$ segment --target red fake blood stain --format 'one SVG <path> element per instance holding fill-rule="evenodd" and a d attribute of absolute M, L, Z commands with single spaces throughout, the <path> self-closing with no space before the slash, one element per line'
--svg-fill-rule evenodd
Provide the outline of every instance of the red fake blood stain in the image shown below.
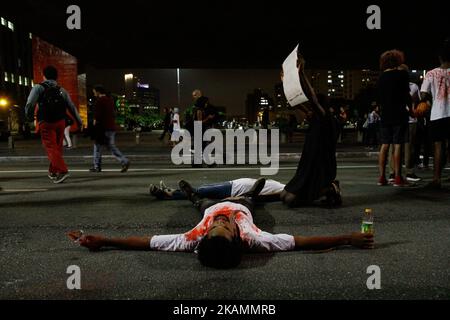
<path fill-rule="evenodd" d="M 204 221 L 193 229 L 185 234 L 185 239 L 188 241 L 195 241 L 201 237 L 205 236 L 210 225 L 213 219 L 218 215 L 224 215 L 228 217 L 234 212 L 236 211 L 229 207 L 221 207 L 221 208 L 208 215 Z"/>
<path fill-rule="evenodd" d="M 450 79 L 450 71 L 441 69 L 438 69 L 430 71 L 428 76 L 434 79 L 438 85 L 438 88 L 435 99 L 438 100 L 443 101 L 447 100 L 450 94 L 450 83 L 449 85 Z"/>

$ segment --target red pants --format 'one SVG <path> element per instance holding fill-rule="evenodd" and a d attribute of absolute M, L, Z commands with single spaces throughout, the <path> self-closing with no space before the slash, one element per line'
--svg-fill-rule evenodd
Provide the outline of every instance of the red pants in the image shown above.
<path fill-rule="evenodd" d="M 69 172 L 63 158 L 63 144 L 65 124 L 65 120 L 61 120 L 54 123 L 42 122 L 39 124 L 40 126 L 41 137 L 42 143 L 46 150 L 48 158 L 50 162 L 49 169 L 49 173 L 58 174 Z"/>

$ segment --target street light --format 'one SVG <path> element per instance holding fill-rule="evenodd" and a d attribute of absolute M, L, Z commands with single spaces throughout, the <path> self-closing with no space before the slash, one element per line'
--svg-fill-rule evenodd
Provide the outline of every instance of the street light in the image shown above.
<path fill-rule="evenodd" d="M 0 98 L 0 107 L 7 107 L 9 105 L 9 101 L 5 98 Z"/>

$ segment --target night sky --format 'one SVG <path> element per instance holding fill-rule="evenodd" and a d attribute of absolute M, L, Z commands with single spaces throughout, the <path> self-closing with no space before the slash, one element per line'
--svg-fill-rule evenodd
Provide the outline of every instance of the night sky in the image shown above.
<path fill-rule="evenodd" d="M 446 1 L 428 1 L 419 3 L 411 1 L 290 1 L 286 0 L 272 1 L 143 1 L 129 0 L 125 2 L 98 0 L 94 1 L 19 0 L 3 2 L 0 11 L 1 15 L 18 23 L 28 30 L 79 58 L 81 72 L 92 66 L 100 70 L 93 74 L 94 82 L 103 82 L 114 91 L 120 90 L 123 80 L 123 69 L 140 69 L 136 72 L 161 89 L 163 105 L 176 105 L 176 89 L 172 88 L 176 81 L 169 74 L 175 75 L 174 68 L 203 70 L 182 70 L 182 104 L 190 103 L 190 90 L 199 86 L 218 105 L 224 105 L 233 109 L 232 104 L 244 104 L 246 93 L 254 88 L 261 87 L 272 94 L 274 84 L 278 79 L 278 70 L 284 59 L 298 42 L 307 62 L 307 67 L 328 69 L 377 68 L 379 55 L 386 50 L 396 48 L 405 51 L 407 62 L 411 68 L 428 69 L 439 64 L 436 54 L 442 40 L 449 36 L 450 25 Z M 66 28 L 66 7 L 72 4 L 79 4 L 82 16 L 82 30 L 72 32 Z M 368 30 L 366 26 L 367 15 L 366 10 L 371 3 L 381 7 L 381 30 Z M 172 70 L 144 70 L 149 68 L 158 69 L 172 68 Z M 225 69 L 218 72 L 209 71 L 214 68 Z"/>
<path fill-rule="evenodd" d="M 55 44 L 78 57 L 82 62 L 104 67 L 125 68 L 131 67 L 136 68 L 150 67 L 155 68 L 276 68 L 297 43 L 301 43 L 306 58 L 311 66 L 329 68 L 376 67 L 379 54 L 388 49 L 396 48 L 405 50 L 409 63 L 421 68 L 434 65 L 440 42 L 449 35 L 450 23 L 446 1 L 431 0 L 419 3 L 412 1 L 367 1 L 363 0 L 343 1 L 301 1 L 283 0 L 273 1 L 255 0 L 237 1 L 232 0 L 190 1 L 125 1 L 28 0 L 2 1 L 0 13 L 13 20 L 21 23 L 32 32 Z M 66 7 L 71 4 L 79 4 L 82 15 L 82 28 L 79 32 L 66 29 Z M 381 7 L 381 30 L 368 30 L 366 26 L 367 15 L 366 10 L 372 3 Z"/>

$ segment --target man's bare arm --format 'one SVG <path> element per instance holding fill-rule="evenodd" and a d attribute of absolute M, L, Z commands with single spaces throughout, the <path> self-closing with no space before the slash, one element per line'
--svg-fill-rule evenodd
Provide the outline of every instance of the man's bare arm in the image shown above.
<path fill-rule="evenodd" d="M 344 246 L 349 245 L 364 249 L 372 249 L 374 246 L 373 234 L 354 233 L 350 235 L 345 235 L 326 237 L 322 236 L 308 237 L 298 236 L 294 236 L 295 242 L 295 250 L 323 250 L 333 248 L 340 246 Z"/>
<path fill-rule="evenodd" d="M 314 112 L 320 115 L 324 116 L 326 113 L 322 106 L 320 104 L 314 90 L 306 76 L 303 66 L 300 66 L 299 73 L 300 82 L 307 98 L 311 101 L 311 105 Z"/>
<path fill-rule="evenodd" d="M 70 239 L 91 250 L 98 250 L 104 247 L 111 247 L 120 249 L 125 250 L 150 250 L 150 244 L 151 236 L 139 237 L 113 238 L 109 238 L 99 235 L 84 235 L 79 231 L 72 231 L 67 234 Z"/>

